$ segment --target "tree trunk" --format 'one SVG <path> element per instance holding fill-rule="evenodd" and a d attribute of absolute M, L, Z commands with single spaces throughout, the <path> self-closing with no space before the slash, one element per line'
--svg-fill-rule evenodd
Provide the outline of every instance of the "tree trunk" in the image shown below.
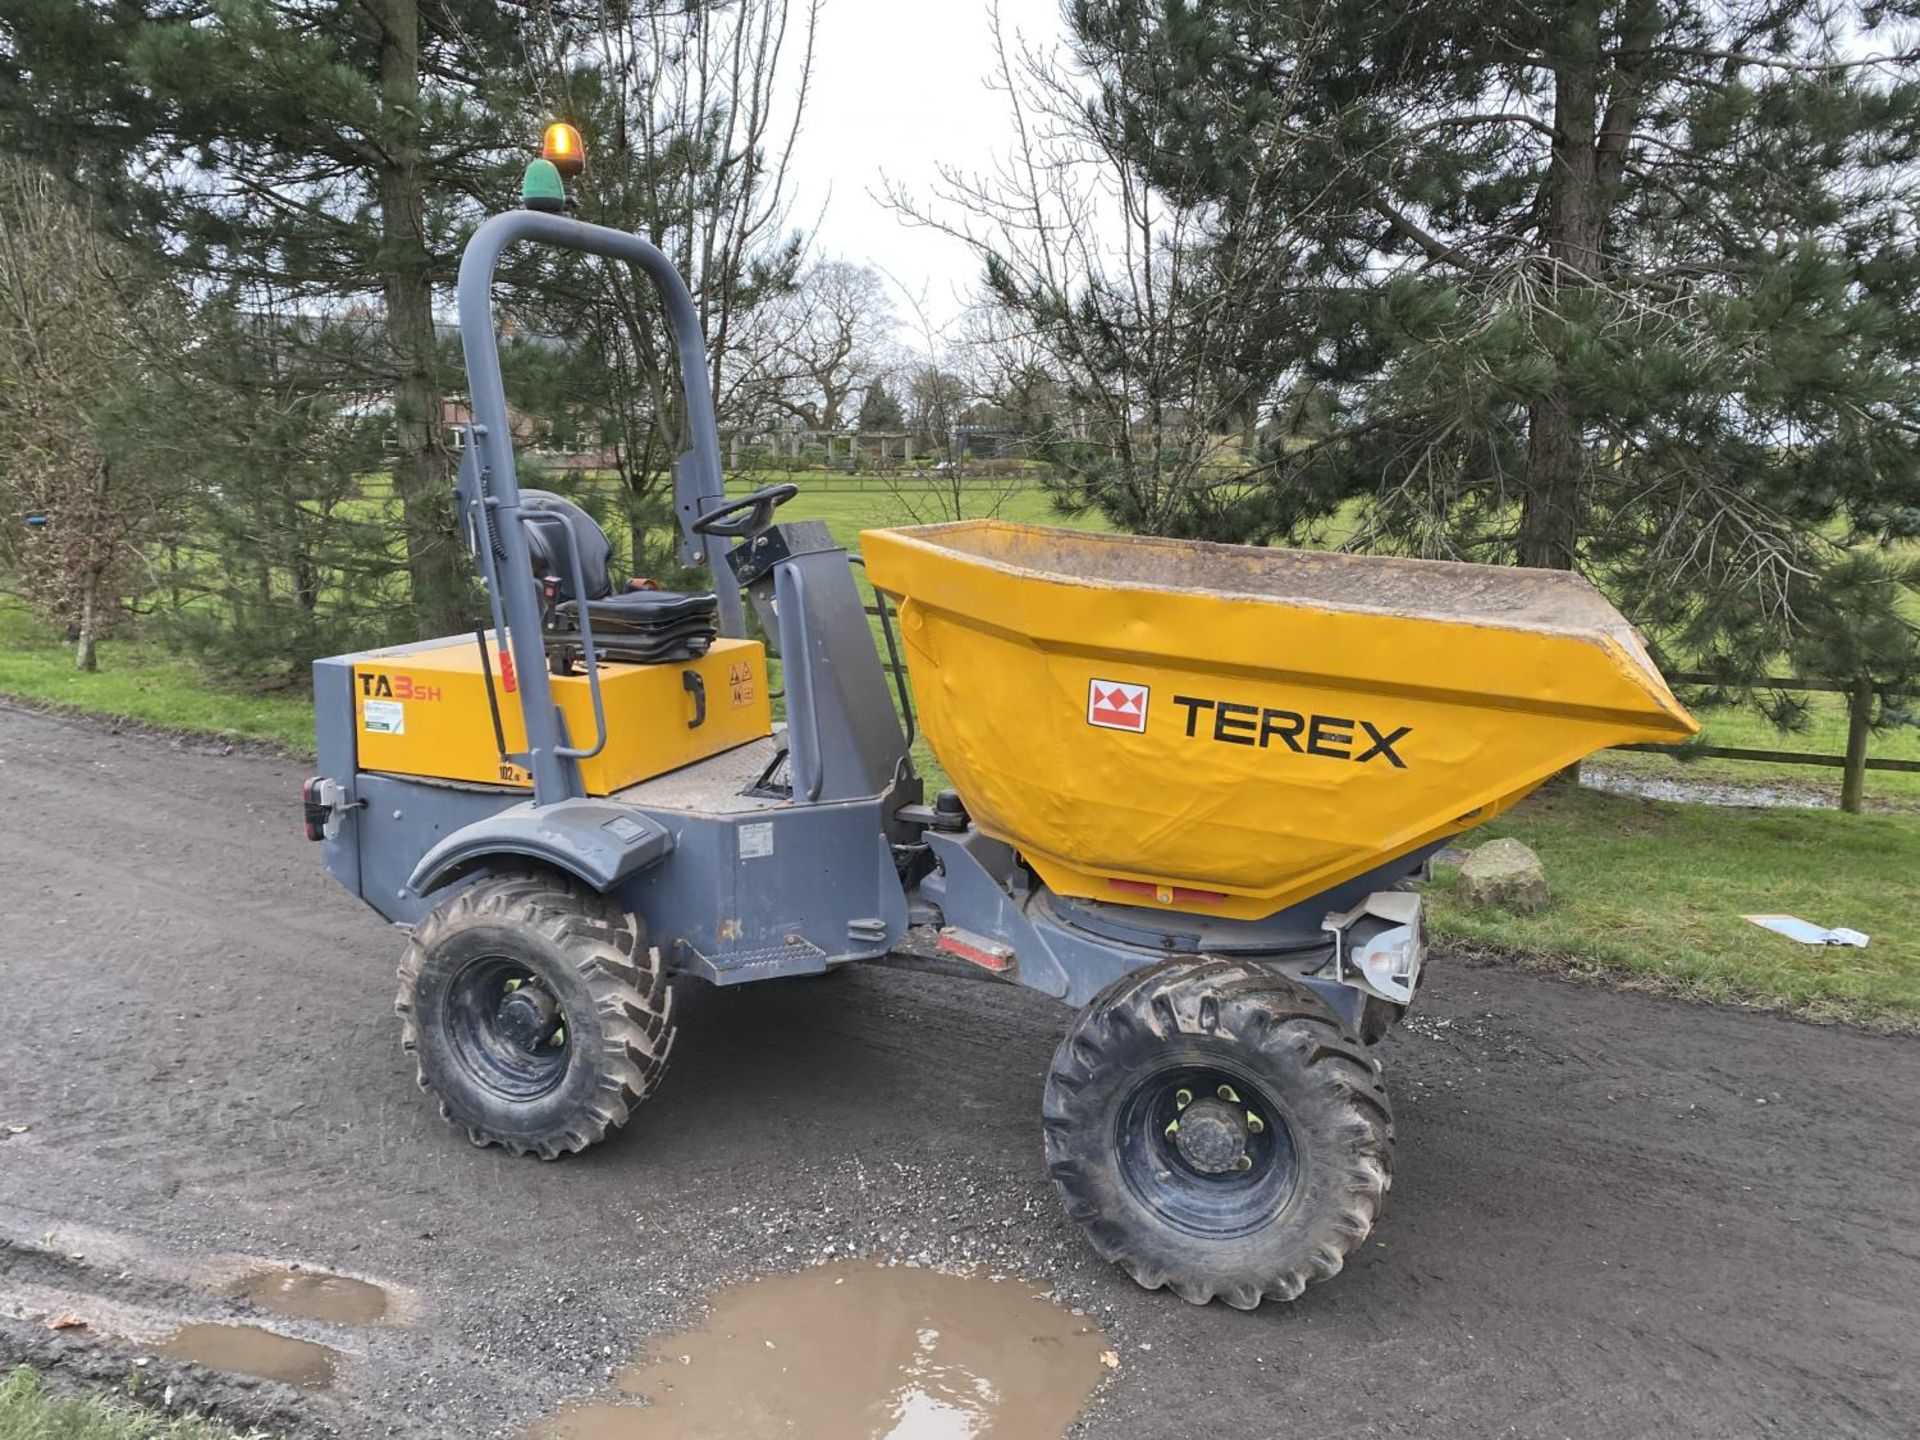
<path fill-rule="evenodd" d="M 660 425 L 648 426 L 640 452 L 622 469 L 621 480 L 626 492 L 626 503 L 629 515 L 628 537 L 629 541 L 628 573 L 635 578 L 644 578 L 644 571 L 651 563 L 649 548 L 653 528 L 648 519 L 650 498 L 658 485 L 662 464 L 657 452 L 662 437 Z M 671 460 L 665 465 L 670 513 L 677 497 L 672 488 Z M 666 543 L 668 565 L 675 563 L 676 553 L 671 535 Z"/>
<path fill-rule="evenodd" d="M 629 554 L 627 564 L 628 574 L 635 578 L 651 578 L 643 575 L 648 563 L 648 547 L 650 536 L 650 527 L 643 515 L 642 507 L 646 498 L 646 488 L 629 472 L 623 479 L 627 492 L 630 518 L 628 528 Z"/>
<path fill-rule="evenodd" d="M 89 673 L 97 671 L 97 647 L 99 627 L 99 612 L 102 571 L 96 567 L 84 571 L 81 580 L 80 613 L 77 628 L 75 662 L 76 669 Z"/>
<path fill-rule="evenodd" d="M 1563 386 L 1557 382 L 1552 392 L 1534 403 L 1528 415 L 1528 483 L 1521 510 L 1516 559 L 1521 566 L 1569 570 L 1575 568 L 1580 530 L 1581 500 L 1581 436 L 1569 409 Z"/>
<path fill-rule="evenodd" d="M 426 209 L 421 177 L 419 37 L 419 0 L 372 0 L 380 24 L 379 73 L 386 126 L 383 138 L 386 157 L 377 178 L 382 240 L 378 263 L 386 304 L 386 329 L 394 372 L 395 487 L 401 501 L 415 620 L 423 637 L 463 630 L 468 608 L 467 568 L 455 528 L 432 308 L 431 259 L 425 244 Z"/>
<path fill-rule="evenodd" d="M 1605 210 L 1597 165 L 1599 37 L 1598 7 L 1581 7 L 1584 14 L 1569 27 L 1566 52 L 1556 66 L 1552 149 L 1547 181 L 1545 247 L 1551 266 L 1548 288 L 1555 310 L 1567 293 L 1594 282 L 1600 273 Z M 1529 407 L 1527 486 L 1520 517 L 1516 559 L 1524 566 L 1572 570 L 1576 565 L 1582 522 L 1583 435 L 1564 380 L 1565 342 L 1555 315 L 1541 315 L 1537 322 L 1554 344 L 1557 374 L 1552 386 Z"/>
<path fill-rule="evenodd" d="M 319 567 L 303 550 L 296 549 L 290 564 L 293 578 L 296 603 L 309 615 L 316 613 L 320 594 L 321 578 Z"/>
<path fill-rule="evenodd" d="M 1859 814 L 1863 807 L 1865 779 L 1874 695 L 1871 678 L 1862 677 L 1848 694 L 1848 713 L 1849 719 L 1840 807 L 1844 813 Z"/>

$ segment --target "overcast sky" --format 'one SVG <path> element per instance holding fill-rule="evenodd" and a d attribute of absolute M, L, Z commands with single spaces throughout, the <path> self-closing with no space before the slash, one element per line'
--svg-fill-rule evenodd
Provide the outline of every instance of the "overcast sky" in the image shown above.
<path fill-rule="evenodd" d="M 965 246 L 929 231 L 906 227 L 876 198 L 886 176 L 926 195 L 939 162 L 983 170 L 1007 144 L 1009 120 L 1003 97 L 985 89 L 996 64 L 986 0 L 823 0 L 812 90 L 797 154 L 795 224 L 817 228 L 816 254 L 876 264 L 916 292 L 925 285 L 929 313 L 937 323 L 952 319 L 979 273 Z M 1001 0 L 1002 22 L 1031 42 L 1048 42 L 1061 35 L 1060 0 Z"/>

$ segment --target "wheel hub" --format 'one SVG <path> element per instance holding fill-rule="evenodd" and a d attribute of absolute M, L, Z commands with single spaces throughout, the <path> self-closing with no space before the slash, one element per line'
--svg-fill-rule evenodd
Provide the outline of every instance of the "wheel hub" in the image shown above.
<path fill-rule="evenodd" d="M 537 985 L 523 984 L 508 993 L 502 1000 L 496 1012 L 495 1023 L 502 1036 L 523 1050 L 534 1051 L 542 1047 L 553 1032 L 558 1015 L 558 1006 L 553 996 Z"/>
<path fill-rule="evenodd" d="M 1181 1156 L 1197 1171 L 1204 1174 L 1224 1174 L 1243 1169 L 1249 1130 L 1243 1108 L 1220 1099 L 1209 1097 L 1195 1101 L 1182 1110 L 1172 1137 Z"/>

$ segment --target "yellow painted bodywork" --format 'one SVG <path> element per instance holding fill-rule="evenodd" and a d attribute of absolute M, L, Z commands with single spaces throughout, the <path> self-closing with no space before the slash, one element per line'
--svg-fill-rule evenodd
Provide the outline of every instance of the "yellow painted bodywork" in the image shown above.
<path fill-rule="evenodd" d="M 687 661 L 648 665 L 604 663 L 599 671 L 609 740 L 599 755 L 578 762 L 585 793 L 600 797 L 771 733 L 771 720 L 764 647 L 754 640 L 718 639 L 705 656 Z M 500 763 L 476 640 L 465 636 L 427 645 L 368 652 L 354 662 L 357 740 L 360 768 L 398 774 L 529 787 L 530 778 L 522 767 Z M 586 675 L 550 676 L 554 697 L 573 745 L 591 745 L 596 731 Z M 489 637 L 489 653 L 508 751 L 523 751 L 526 743 L 519 694 L 504 692 L 498 649 Z M 706 718 L 695 727 L 696 703 L 682 676 L 690 671 L 700 676 L 706 695 Z"/>
<path fill-rule="evenodd" d="M 1261 918 L 1498 814 L 1562 768 L 1603 747 L 1632 742 L 1676 743 L 1697 731 L 1623 618 L 1583 579 L 1564 573 L 1105 535 L 989 520 L 865 532 L 862 549 L 874 586 L 896 598 L 921 727 L 980 828 L 1014 846 L 1056 893 L 1245 919 Z M 1143 699 L 1143 729 L 1094 722 L 1095 702 L 1120 688 Z"/>

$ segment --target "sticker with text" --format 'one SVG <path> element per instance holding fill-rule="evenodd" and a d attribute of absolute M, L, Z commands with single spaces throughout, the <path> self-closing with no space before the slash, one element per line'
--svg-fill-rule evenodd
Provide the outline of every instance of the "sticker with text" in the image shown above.
<path fill-rule="evenodd" d="M 370 733 L 398 735 L 404 734 L 405 722 L 404 703 L 392 700 L 368 699 L 363 702 L 363 728 Z"/>

